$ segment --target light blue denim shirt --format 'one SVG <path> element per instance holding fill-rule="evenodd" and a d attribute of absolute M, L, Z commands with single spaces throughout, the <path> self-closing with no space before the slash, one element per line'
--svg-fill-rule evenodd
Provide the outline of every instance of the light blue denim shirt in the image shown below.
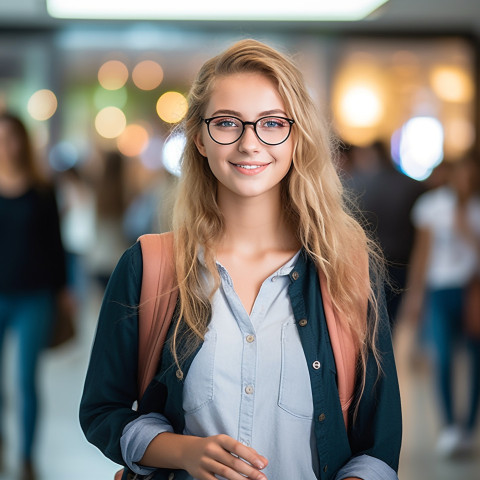
<path fill-rule="evenodd" d="M 269 460 L 269 464 L 263 471 L 269 479 L 277 480 L 297 478 L 304 480 L 315 480 L 318 476 L 319 468 L 313 431 L 313 405 L 309 373 L 288 294 L 289 276 L 300 253 L 299 251 L 293 258 L 263 282 L 250 316 L 246 311 L 234 289 L 232 280 L 225 268 L 217 263 L 222 285 L 213 298 L 212 318 L 202 346 L 195 358 L 185 379 L 183 403 L 185 422 L 184 434 L 204 437 L 224 433 L 253 448 Z M 136 473 L 147 475 L 155 469 L 140 466 L 136 463 L 142 458 L 150 442 L 160 433 L 173 430 L 166 418 L 157 412 L 140 417 L 126 426 L 121 439 L 122 454 L 128 466 Z M 337 474 L 336 480 L 353 476 L 368 480 L 396 480 L 398 475 L 387 464 L 375 458 L 364 455 L 353 459 Z"/>

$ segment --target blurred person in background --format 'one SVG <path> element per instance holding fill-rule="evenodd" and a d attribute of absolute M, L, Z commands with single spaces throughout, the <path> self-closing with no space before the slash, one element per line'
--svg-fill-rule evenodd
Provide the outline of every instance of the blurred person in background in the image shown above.
<path fill-rule="evenodd" d="M 119 257 L 128 246 L 123 232 L 123 220 L 127 205 L 125 181 L 125 158 L 120 152 L 114 150 L 103 153 L 100 157 L 101 168 L 94 180 L 95 200 L 96 204 L 95 215 L 95 236 L 92 248 L 88 256 L 88 264 L 89 272 L 103 290 L 106 286 Z"/>
<path fill-rule="evenodd" d="M 391 326 L 393 331 L 402 295 L 406 282 L 408 265 L 414 238 L 414 229 L 410 216 L 413 205 L 424 189 L 421 183 L 408 177 L 396 170 L 384 145 L 381 141 L 377 141 L 366 147 L 352 146 L 345 152 L 350 160 L 350 165 L 345 177 L 346 187 L 350 189 L 357 200 L 365 227 L 380 244 L 387 263 L 387 271 L 390 281 L 386 286 L 387 307 Z"/>
<path fill-rule="evenodd" d="M 56 180 L 61 226 L 62 240 L 66 253 L 67 275 L 67 282 L 71 291 L 75 294 L 75 299 L 78 306 L 86 305 L 88 290 L 88 279 L 86 259 L 95 245 L 95 195 L 89 179 L 84 178 L 80 169 L 75 166 L 59 173 Z"/>
<path fill-rule="evenodd" d="M 474 296 L 479 294 L 469 288 L 478 277 L 480 269 L 480 219 L 479 166 L 475 157 L 469 156 L 449 166 L 448 183 L 423 194 L 414 206 L 412 216 L 416 229 L 416 239 L 412 255 L 408 286 L 402 316 L 418 325 L 423 317 L 426 322 L 427 341 L 431 344 L 436 372 L 436 381 L 444 428 L 438 440 L 437 451 L 442 457 L 471 452 L 473 445 L 473 435 L 479 407 L 480 384 L 480 310 L 467 313 L 466 307 L 471 291 Z M 468 376 L 467 386 L 468 408 L 465 418 L 459 418 L 457 401 L 458 396 L 452 376 L 456 349 L 459 339 L 467 345 L 471 368 L 464 370 Z"/>
<path fill-rule="evenodd" d="M 69 296 L 65 288 L 66 280 L 64 252 L 61 241 L 58 213 L 54 190 L 40 175 L 35 164 L 28 134 L 22 121 L 11 114 L 3 113 L 0 117 L 0 283 L 0 346 L 3 346 L 5 333 L 11 329 L 17 340 L 16 371 L 18 375 L 19 404 L 21 411 L 19 433 L 21 441 L 21 464 L 20 479 L 33 480 L 35 476 L 33 461 L 33 450 L 37 422 L 38 404 L 36 380 L 40 353 L 50 342 L 58 300 L 63 308 L 68 308 Z M 0 447 L 6 445 L 0 422 Z"/>

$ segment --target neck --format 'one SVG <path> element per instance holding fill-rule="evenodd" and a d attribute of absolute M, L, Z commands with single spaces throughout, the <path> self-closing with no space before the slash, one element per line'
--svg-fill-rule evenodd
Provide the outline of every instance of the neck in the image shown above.
<path fill-rule="evenodd" d="M 271 250 L 295 250 L 299 248 L 298 243 L 282 212 L 280 197 L 280 188 L 275 194 L 263 195 L 256 197 L 240 197 L 229 195 L 223 195 L 221 191 L 218 192 L 218 202 L 224 218 L 225 231 L 219 246 L 219 251 L 237 251 L 250 254 Z"/>

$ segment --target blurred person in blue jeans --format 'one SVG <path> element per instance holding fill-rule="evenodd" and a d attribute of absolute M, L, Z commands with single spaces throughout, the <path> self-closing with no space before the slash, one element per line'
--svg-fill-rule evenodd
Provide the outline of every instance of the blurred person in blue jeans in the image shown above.
<path fill-rule="evenodd" d="M 466 305 L 468 288 L 480 273 L 480 217 L 479 166 L 472 155 L 450 165 L 449 182 L 422 195 L 414 206 L 412 217 L 417 230 L 403 315 L 411 320 L 417 321 L 423 316 L 426 322 L 427 336 L 433 351 L 440 407 L 443 414 L 444 428 L 438 440 L 437 451 L 442 456 L 470 453 L 473 448 L 473 435 L 479 409 L 480 389 L 480 342 L 479 325 L 467 324 Z M 467 369 L 468 381 L 468 409 L 465 418 L 459 418 L 455 400 L 455 385 L 452 377 L 456 347 L 459 340 L 467 345 L 471 367 Z M 474 323 L 480 323 L 480 312 L 476 313 Z"/>
<path fill-rule="evenodd" d="M 37 421 L 38 405 L 36 381 L 38 362 L 42 349 L 47 346 L 51 336 L 57 299 L 62 298 L 66 299 L 64 287 L 66 281 L 64 252 L 60 237 L 59 220 L 54 190 L 41 177 L 35 165 L 28 134 L 22 121 L 11 114 L 3 113 L 0 117 L 0 223 L 2 227 L 0 238 L 0 353 L 6 331 L 10 329 L 17 339 L 16 369 L 21 408 L 19 433 L 22 459 L 20 474 L 21 480 L 31 480 L 35 478 L 33 462 L 33 447 Z M 0 422 L 0 446 L 6 444 Z"/>

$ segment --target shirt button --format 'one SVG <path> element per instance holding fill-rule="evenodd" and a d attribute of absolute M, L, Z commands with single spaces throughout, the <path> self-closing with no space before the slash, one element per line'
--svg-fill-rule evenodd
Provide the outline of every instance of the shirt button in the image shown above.
<path fill-rule="evenodd" d="M 169 480 L 174 480 L 175 476 L 173 472 L 169 474 L 168 479 Z"/>
<path fill-rule="evenodd" d="M 250 442 L 247 440 L 242 440 L 241 443 L 246 446 L 250 446 Z"/>
<path fill-rule="evenodd" d="M 307 319 L 302 319 L 299 321 L 299 325 L 302 327 L 306 326 L 308 322 Z"/>
<path fill-rule="evenodd" d="M 314 361 L 312 365 L 314 369 L 318 370 L 319 368 L 320 370 L 321 364 L 318 360 L 316 361 Z"/>
<path fill-rule="evenodd" d="M 253 386 L 250 385 L 246 386 L 245 391 L 248 395 L 253 394 L 254 390 Z"/>
<path fill-rule="evenodd" d="M 274 282 L 276 282 L 278 277 L 277 276 L 273 276 L 275 277 L 272 277 L 271 281 Z"/>
<path fill-rule="evenodd" d="M 291 273 L 293 280 L 297 280 L 299 277 L 299 273 L 296 271 L 295 271 Z"/>
<path fill-rule="evenodd" d="M 321 413 L 318 418 L 319 421 L 322 422 L 325 420 L 326 416 L 324 413 Z"/>
<path fill-rule="evenodd" d="M 326 472 L 327 472 L 328 468 L 328 465 L 326 465 L 323 467 L 323 471 Z"/>
<path fill-rule="evenodd" d="M 181 380 L 182 378 L 183 380 L 183 374 L 182 370 L 178 369 L 176 372 L 176 375 L 177 379 Z"/>
<path fill-rule="evenodd" d="M 250 334 L 246 336 L 246 340 L 249 344 L 250 343 L 254 342 L 255 338 L 255 336 Z"/>

